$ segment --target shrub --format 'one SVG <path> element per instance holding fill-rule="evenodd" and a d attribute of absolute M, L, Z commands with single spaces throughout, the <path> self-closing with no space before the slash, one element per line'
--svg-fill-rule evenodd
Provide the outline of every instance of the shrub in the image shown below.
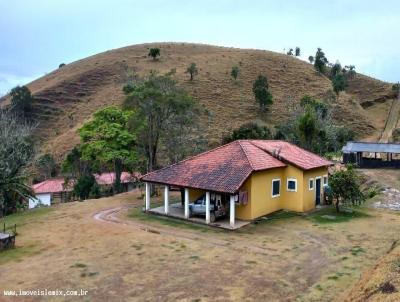
<path fill-rule="evenodd" d="M 198 70 L 196 64 L 197 63 L 191 63 L 189 67 L 187 68 L 186 73 L 189 73 L 190 75 L 190 80 L 191 82 L 194 78 L 194 76 L 198 74 Z"/>
<path fill-rule="evenodd" d="M 148 55 L 148 56 L 153 58 L 153 60 L 156 60 L 157 57 L 160 56 L 160 49 L 158 48 L 150 48 Z"/>
<path fill-rule="evenodd" d="M 233 66 L 231 71 L 231 75 L 234 80 L 236 80 L 239 74 L 239 67 L 237 66 Z"/>
<path fill-rule="evenodd" d="M 65 63 L 61 63 L 59 66 L 59 68 L 61 68 L 67 65 Z"/>
<path fill-rule="evenodd" d="M 224 137 L 223 136 L 222 143 L 224 144 L 240 139 L 269 139 L 273 138 L 271 132 L 268 127 L 265 126 L 255 122 L 250 122 L 240 126 L 240 127 L 232 131 L 232 133 Z"/>

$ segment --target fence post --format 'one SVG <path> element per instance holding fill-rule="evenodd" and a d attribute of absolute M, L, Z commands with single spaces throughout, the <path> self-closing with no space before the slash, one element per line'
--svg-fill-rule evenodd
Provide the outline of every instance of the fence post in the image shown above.
<path fill-rule="evenodd" d="M 5 223 L 4 221 L 3 229 L 3 233 L 5 233 L 6 225 L 5 227 Z"/>

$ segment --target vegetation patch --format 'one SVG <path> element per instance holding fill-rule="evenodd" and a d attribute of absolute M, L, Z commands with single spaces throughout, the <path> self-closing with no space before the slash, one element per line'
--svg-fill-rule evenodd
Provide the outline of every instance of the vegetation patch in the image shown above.
<path fill-rule="evenodd" d="M 29 223 L 35 221 L 40 217 L 45 215 L 54 209 L 55 208 L 47 207 L 40 207 L 42 208 L 30 209 L 32 210 L 17 213 L 6 216 L 0 219 L 0 226 L 2 231 L 4 222 L 6 225 L 6 230 L 13 230 L 15 223 L 17 226 L 17 230 L 18 232 L 18 227 Z"/>
<path fill-rule="evenodd" d="M 24 258 L 30 256 L 40 253 L 40 251 L 36 245 L 32 244 L 32 245 L 23 246 L 21 247 L 17 247 L 10 249 L 5 250 L 0 252 L 0 265 L 1 265 L 10 261 L 20 261 Z"/>
<path fill-rule="evenodd" d="M 347 211 L 343 210 L 339 212 L 338 212 L 333 208 L 325 208 L 311 214 L 307 217 L 313 221 L 313 222 L 321 224 L 338 223 L 347 222 L 353 219 L 360 218 L 366 218 L 371 216 L 360 210 L 355 210 Z"/>
<path fill-rule="evenodd" d="M 351 253 L 353 256 L 357 256 L 362 253 L 365 253 L 366 252 L 365 249 L 359 246 L 356 246 L 351 249 Z"/>

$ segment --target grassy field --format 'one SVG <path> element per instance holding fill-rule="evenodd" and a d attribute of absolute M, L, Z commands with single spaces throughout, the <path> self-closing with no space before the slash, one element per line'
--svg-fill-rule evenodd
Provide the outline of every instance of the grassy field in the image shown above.
<path fill-rule="evenodd" d="M 289 101 L 296 103 L 306 94 L 325 99 L 332 107 L 332 116 L 335 122 L 353 129 L 362 139 L 378 139 L 385 125 L 391 102 L 390 98 L 391 84 L 361 75 L 350 81 L 346 91 L 337 99 L 332 96 L 330 79 L 316 72 L 311 64 L 296 58 L 275 52 L 251 49 L 243 49 L 184 43 L 153 43 L 130 46 L 101 53 L 66 65 L 47 74 L 28 85 L 36 97 L 34 105 L 34 115 L 41 121 L 36 133 L 43 141 L 41 151 L 53 153 L 58 160 L 79 142 L 77 130 L 91 115 L 94 111 L 107 105 L 119 105 L 123 100 L 122 88 L 132 73 L 143 77 L 153 70 L 165 73 L 176 68 L 175 80 L 181 86 L 206 107 L 210 114 L 208 118 L 209 124 L 206 133 L 210 147 L 220 143 L 221 136 L 228 131 L 250 120 L 260 120 L 271 126 L 283 121 L 288 115 Z M 274 102 L 268 113 L 260 113 L 252 92 L 253 82 L 259 74 L 267 75 Z M 199 73 L 191 83 L 185 71 L 188 65 L 194 61 L 199 69 Z M 147 57 L 149 47 L 158 47 L 162 50 L 160 59 L 155 61 Z M 237 81 L 233 81 L 230 76 L 231 67 L 235 65 L 239 67 L 240 73 Z"/>
<path fill-rule="evenodd" d="M 323 301 L 341 300 L 345 291 L 360 278 L 360 274 L 371 266 L 391 248 L 400 228 L 400 216 L 389 212 L 363 208 L 354 212 L 351 218 L 346 214 L 337 214 L 329 208 L 303 216 L 283 211 L 234 233 L 143 214 L 140 210 L 143 205 L 136 192 L 107 198 L 59 205 L 52 208 L 15 215 L 5 218 L 6 223 L 18 223 L 17 248 L 0 253 L 0 294 L 5 290 L 16 289 L 84 289 L 89 291 L 87 297 L 28 298 L 23 301 L 108 301 L 112 300 L 123 301 Z M 95 214 L 111 208 L 119 208 L 115 213 L 102 220 L 94 219 Z M 1 295 L 0 301 L 14 301 Z"/>

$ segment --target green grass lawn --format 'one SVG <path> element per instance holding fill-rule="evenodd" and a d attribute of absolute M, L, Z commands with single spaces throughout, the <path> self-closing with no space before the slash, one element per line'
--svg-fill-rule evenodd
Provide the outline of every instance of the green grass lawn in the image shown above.
<path fill-rule="evenodd" d="M 4 222 L 6 225 L 6 230 L 13 230 L 15 223 L 17 226 L 17 233 L 18 231 L 18 227 L 20 227 L 26 224 L 35 220 L 39 217 L 46 215 L 48 213 L 54 209 L 50 207 L 43 207 L 41 208 L 33 209 L 9 215 L 2 218 L 0 218 L 0 231 L 3 231 Z"/>
<path fill-rule="evenodd" d="M 338 223 L 350 221 L 351 219 L 362 218 L 370 217 L 370 215 L 366 213 L 364 209 L 360 208 L 352 209 L 348 211 L 341 209 L 339 213 L 335 211 L 337 210 L 333 206 L 318 210 L 306 216 L 306 217 L 314 222 L 322 224 L 333 223 Z"/>

